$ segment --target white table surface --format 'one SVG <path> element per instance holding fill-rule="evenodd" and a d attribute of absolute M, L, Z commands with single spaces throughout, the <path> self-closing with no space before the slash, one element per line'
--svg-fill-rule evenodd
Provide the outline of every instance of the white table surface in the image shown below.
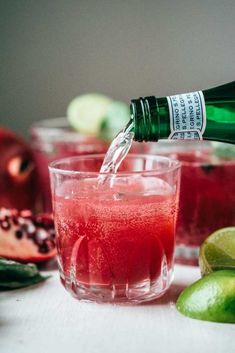
<path fill-rule="evenodd" d="M 195 267 L 186 267 L 177 265 L 175 269 L 175 280 L 170 290 L 165 296 L 154 303 L 137 306 L 122 306 L 79 302 L 70 296 L 59 283 L 57 271 L 50 271 L 52 278 L 38 286 L 11 292 L 0 293 L 0 353 L 34 353 L 49 352 L 110 353 L 153 353 L 170 352 L 179 353 L 230 353 L 235 352 L 235 325 L 229 324 L 221 324 L 199 321 L 186 318 L 178 313 L 175 308 L 175 300 L 183 288 L 199 278 L 199 270 Z"/>

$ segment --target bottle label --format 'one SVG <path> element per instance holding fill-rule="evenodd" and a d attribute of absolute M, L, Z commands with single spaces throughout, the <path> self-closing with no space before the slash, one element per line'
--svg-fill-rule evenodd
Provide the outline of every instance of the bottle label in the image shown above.
<path fill-rule="evenodd" d="M 204 96 L 202 91 L 197 91 L 188 93 L 170 96 L 167 97 L 169 108 L 171 133 L 167 139 L 190 139 L 201 140 L 206 127 L 206 113 Z"/>

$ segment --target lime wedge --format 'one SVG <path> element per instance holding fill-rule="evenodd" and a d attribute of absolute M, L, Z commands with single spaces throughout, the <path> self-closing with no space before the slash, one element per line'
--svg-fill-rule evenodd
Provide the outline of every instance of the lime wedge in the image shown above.
<path fill-rule="evenodd" d="M 68 107 L 67 112 L 67 116 L 70 123 L 72 127 L 82 133 L 93 136 L 99 136 L 109 105 L 112 103 L 112 99 L 104 95 L 98 94 L 84 94 L 72 100 Z"/>
<path fill-rule="evenodd" d="M 74 99 L 69 105 L 67 111 L 67 115 L 70 125 L 76 130 L 87 135 L 99 137 L 105 140 L 112 140 L 120 130 L 124 128 L 130 119 L 130 114 L 129 107 L 124 102 L 114 101 L 108 97 L 100 94 L 85 94 Z"/>
<path fill-rule="evenodd" d="M 124 128 L 130 119 L 130 111 L 128 105 L 122 102 L 117 101 L 113 101 L 108 107 L 102 127 L 100 134 L 101 137 L 106 140 L 111 140 L 116 136 L 118 132 Z"/>
<path fill-rule="evenodd" d="M 235 145 L 230 144 L 226 143 L 218 142 L 212 142 L 212 146 L 214 151 L 214 154 L 219 157 L 225 159 L 231 159 L 235 158 Z"/>
<path fill-rule="evenodd" d="M 216 271 L 224 269 L 235 269 L 235 227 L 229 227 L 218 230 L 210 235 L 203 243 L 200 248 L 199 259 L 199 264 L 202 275 L 205 275 L 213 271 Z"/>
<path fill-rule="evenodd" d="M 179 312 L 186 316 L 196 319 L 208 321 L 230 323 L 235 323 L 235 270 L 222 270 L 220 271 L 214 272 L 202 278 L 183 291 L 176 302 L 176 307 Z"/>

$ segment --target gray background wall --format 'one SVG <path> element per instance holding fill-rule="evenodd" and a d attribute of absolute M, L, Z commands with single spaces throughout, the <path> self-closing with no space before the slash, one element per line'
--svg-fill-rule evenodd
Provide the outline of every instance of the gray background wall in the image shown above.
<path fill-rule="evenodd" d="M 0 124 L 11 127 L 25 135 L 32 122 L 39 119 L 64 115 L 68 103 L 74 96 L 86 92 L 101 92 L 128 102 L 132 98 L 150 94 L 163 95 L 208 87 L 230 81 L 235 80 L 235 0 L 145 0 L 108 1 L 104 0 L 0 0 Z"/>

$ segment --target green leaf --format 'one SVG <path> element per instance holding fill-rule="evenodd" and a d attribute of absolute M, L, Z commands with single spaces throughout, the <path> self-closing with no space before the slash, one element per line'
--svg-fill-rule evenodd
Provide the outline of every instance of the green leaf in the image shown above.
<path fill-rule="evenodd" d="M 37 269 L 36 265 L 32 264 L 22 264 L 17 262 L 4 259 L 0 257 L 0 290 L 9 290 L 21 288 L 36 284 L 46 280 L 51 276 L 42 276 Z"/>

